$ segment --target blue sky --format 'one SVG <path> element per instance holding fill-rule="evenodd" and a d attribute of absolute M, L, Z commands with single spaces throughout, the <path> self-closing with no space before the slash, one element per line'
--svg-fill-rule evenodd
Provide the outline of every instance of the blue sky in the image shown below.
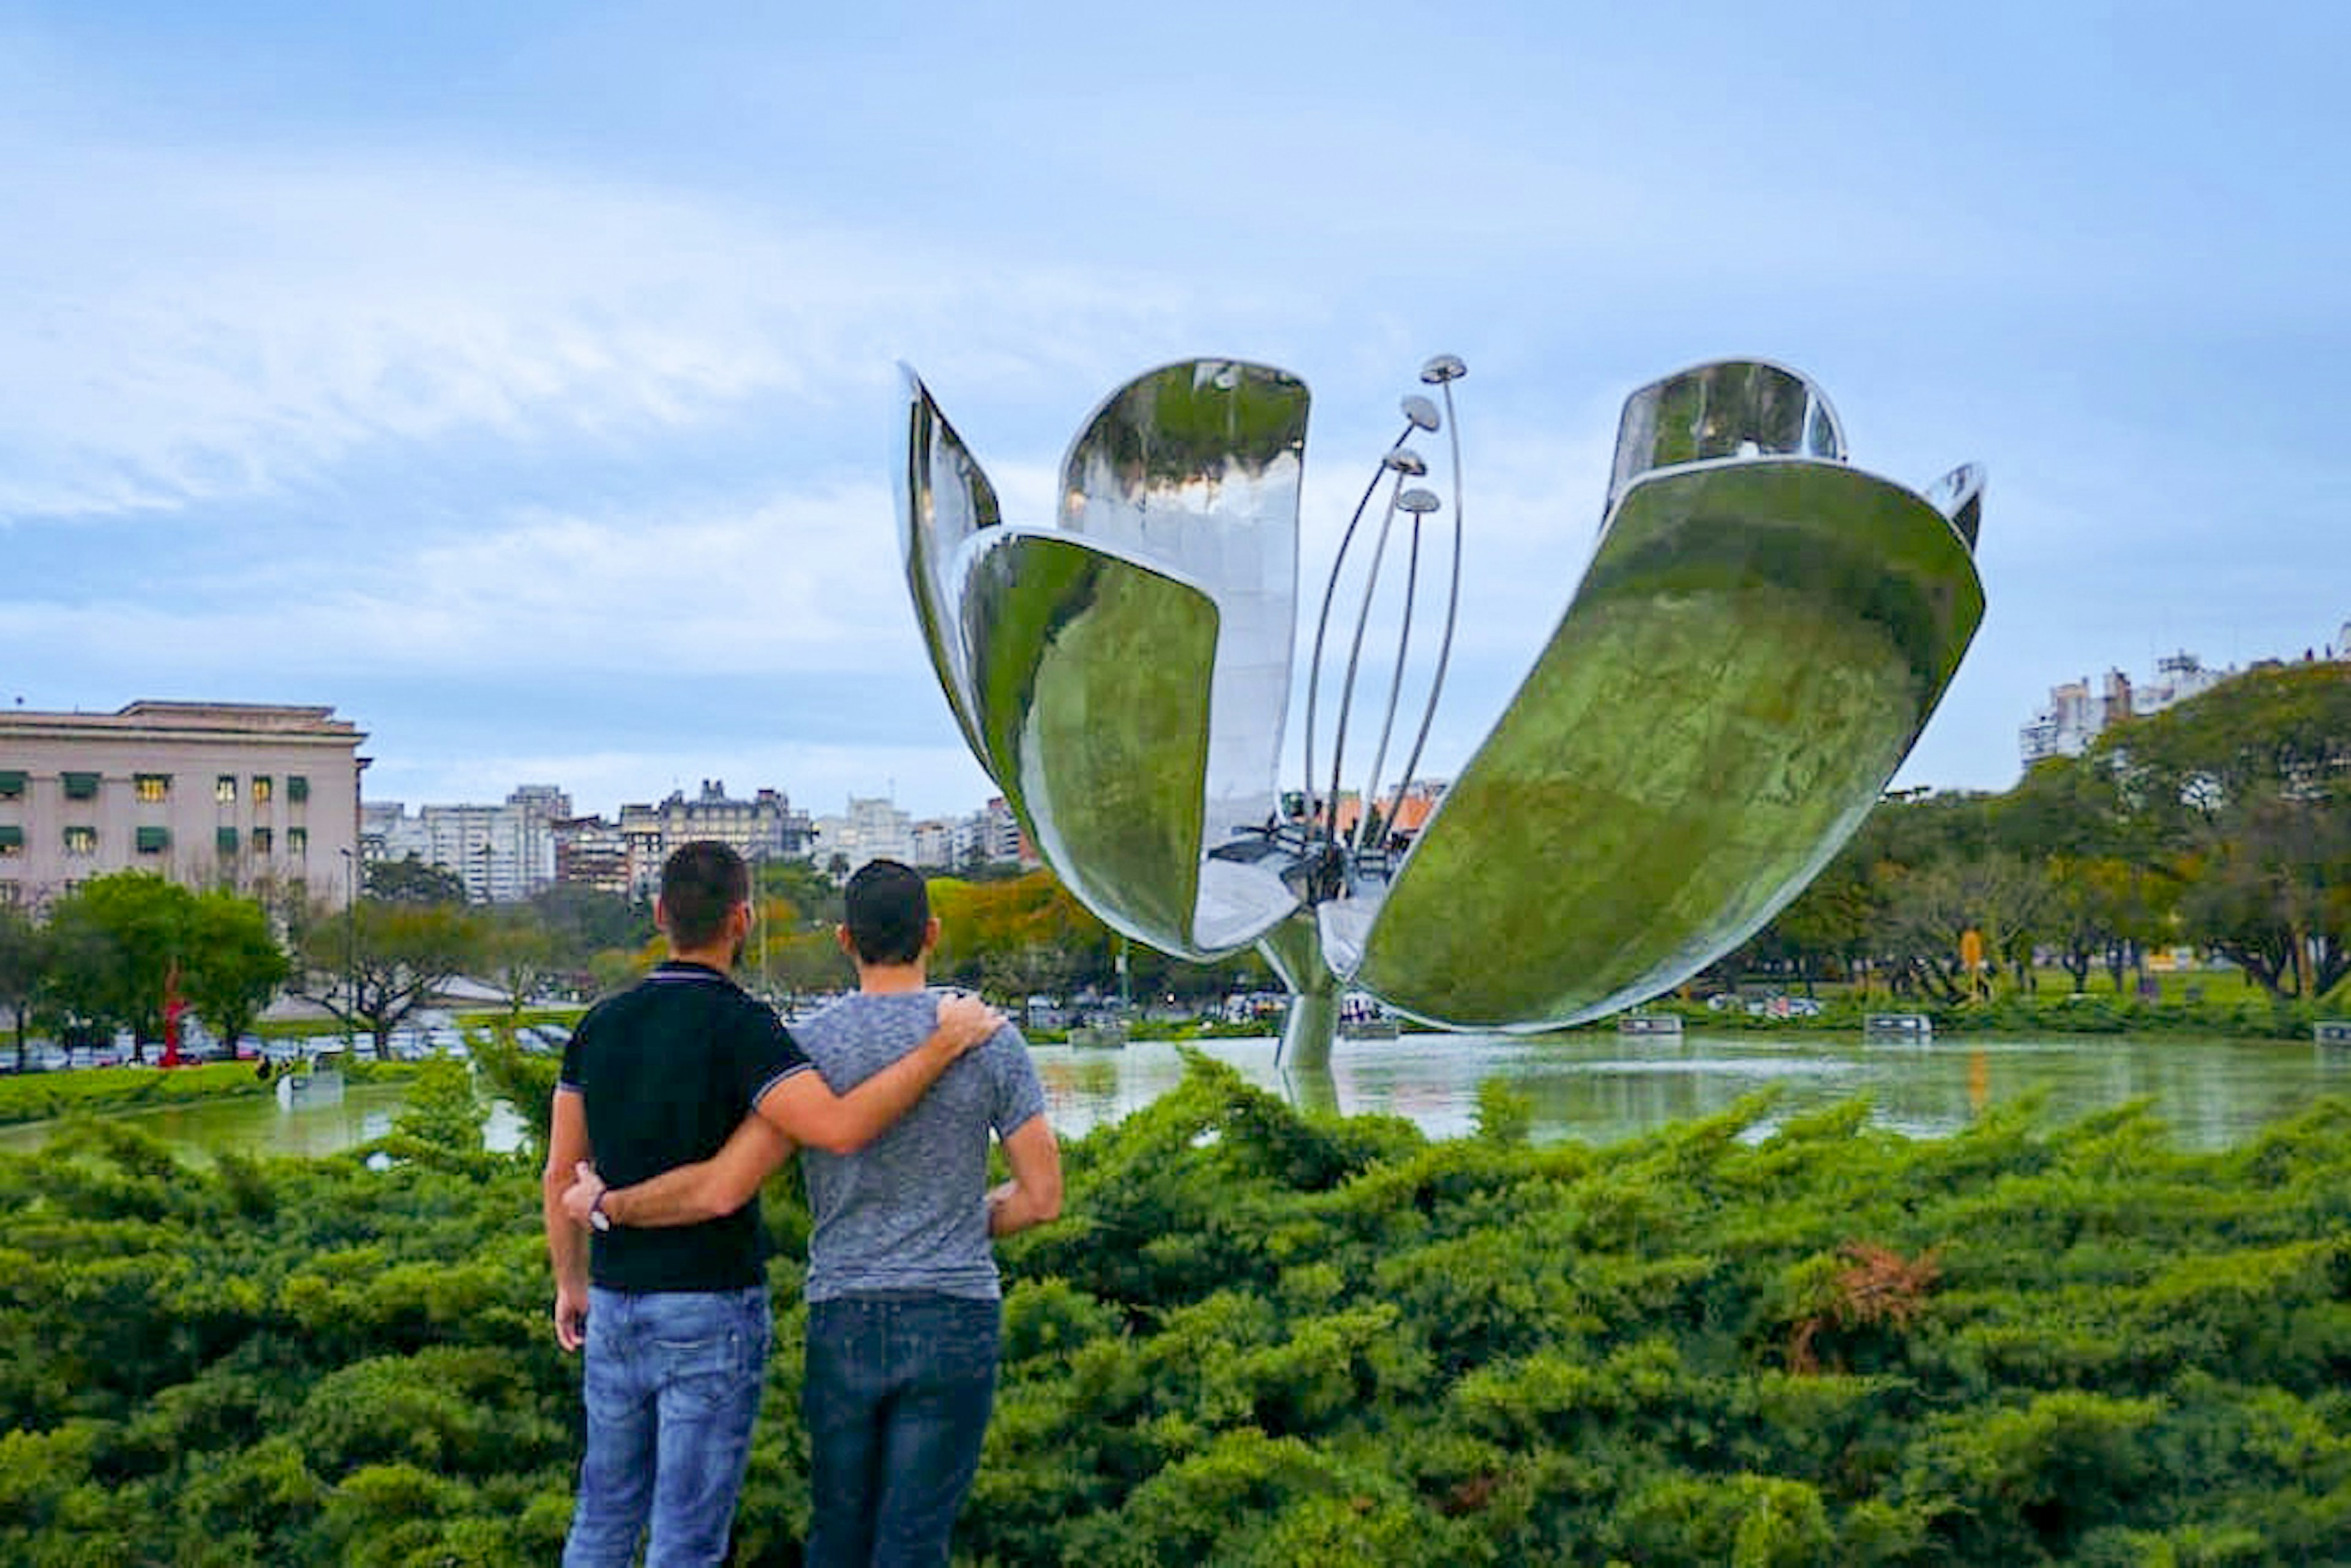
<path fill-rule="evenodd" d="M 1463 636 L 1424 772 L 1458 767 L 1548 635 L 1592 548 L 1618 403 L 1635 386 L 1698 360 L 1754 354 L 1803 370 L 1837 404 L 1857 465 L 1921 486 L 1963 459 L 1987 465 L 1984 630 L 1901 782 L 2002 789 L 2016 777 L 2016 732 L 2056 683 L 2186 648 L 2222 664 L 2325 644 L 2351 614 L 2351 474 L 2337 431 L 2351 352 L 2350 115 L 2338 90 L 2351 9 L 2322 5 L 1604 5 L 766 6 L 0 4 L 0 702 L 109 711 L 141 696 L 329 703 L 369 732 L 371 799 L 498 800 L 517 782 L 558 782 L 591 811 L 723 778 L 736 793 L 773 785 L 820 813 L 885 791 L 917 814 L 970 810 L 989 791 L 930 679 L 904 598 L 890 496 L 898 359 L 918 367 L 1022 519 L 1046 521 L 1061 449 L 1098 398 L 1151 365 L 1206 353 L 1279 363 L 1314 389 L 1301 574 L 1312 599 L 1346 515 L 1426 355 L 1460 353 L 1470 528 Z"/>

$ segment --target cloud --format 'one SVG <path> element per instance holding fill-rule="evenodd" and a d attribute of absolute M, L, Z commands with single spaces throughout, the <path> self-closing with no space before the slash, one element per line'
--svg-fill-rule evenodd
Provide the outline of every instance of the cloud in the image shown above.
<path fill-rule="evenodd" d="M 118 514 L 260 496 L 327 478 L 353 455 L 383 445 L 426 448 L 475 434 L 522 451 L 664 436 L 761 398 L 817 409 L 885 386 L 891 352 L 938 340 L 932 364 L 970 382 L 1067 380 L 1071 361 L 1113 356 L 1165 330 L 1183 295 L 1145 279 L 1054 267 L 975 267 L 905 251 L 877 233 L 545 171 L 410 156 L 261 157 L 149 149 L 94 153 L 56 150 L 0 168 L 0 206 L 43 214 L 43 243 L 0 251 L 0 283 L 13 297 L 0 332 L 0 520 Z"/>
<path fill-rule="evenodd" d="M 161 602 L 144 587 L 90 603 L 0 600 L 0 625 L 8 636 L 82 648 L 128 669 L 171 668 L 182 683 L 229 683 L 256 667 L 256 609 L 266 606 L 269 649 L 299 649 L 306 677 L 317 683 L 397 669 L 420 681 L 485 672 L 586 682 L 601 673 L 660 668 L 677 676 L 774 669 L 802 673 L 922 665 L 903 583 L 893 502 L 886 486 L 868 480 L 726 499 L 598 510 L 539 507 L 493 512 L 469 528 L 371 552 L 328 571 L 315 556 L 290 555 L 272 565 L 240 554 L 222 561 L 215 576 L 182 580 Z"/>

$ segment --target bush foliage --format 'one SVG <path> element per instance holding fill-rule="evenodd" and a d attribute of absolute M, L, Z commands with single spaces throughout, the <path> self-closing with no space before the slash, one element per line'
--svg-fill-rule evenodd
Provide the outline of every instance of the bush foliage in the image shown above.
<path fill-rule="evenodd" d="M 956 1544 L 969 1563 L 2233 1563 L 2351 1562 L 2351 1105 L 2329 1101 L 2231 1153 L 2181 1154 L 2137 1107 L 2053 1130 L 2010 1113 L 1945 1141 L 1905 1142 L 1849 1106 L 1761 1131 L 1762 1102 L 1609 1148 L 1533 1145 L 1499 1095 L 1471 1137 L 1435 1144 L 1397 1120 L 1305 1116 L 1199 1058 L 1178 1090 L 1071 1147 L 1066 1218 L 1008 1244 L 1005 1357 L 996 1422 Z M 531 1162 L 483 1151 L 463 1074 L 429 1068 L 413 1114 L 377 1147 L 345 1156 L 182 1167 L 134 1132 L 79 1124 L 37 1157 L 0 1157 L 0 1561 L 39 1563 L 523 1564 L 554 1560 L 580 1446 L 576 1366 L 555 1349 Z M 806 1316 L 796 1291 L 806 1219 L 787 1176 L 768 1196 L 780 1333 L 737 1534 L 738 1562 L 793 1563 L 808 1509 L 796 1385 Z"/>

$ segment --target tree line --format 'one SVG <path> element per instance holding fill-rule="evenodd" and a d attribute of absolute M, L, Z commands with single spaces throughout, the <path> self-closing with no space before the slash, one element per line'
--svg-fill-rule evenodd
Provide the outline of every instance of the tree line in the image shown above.
<path fill-rule="evenodd" d="M 368 866 L 364 894 L 347 908 L 265 902 L 227 890 L 194 891 L 146 872 L 92 878 L 54 902 L 43 922 L 0 906 L 0 1013 L 11 1016 L 17 1070 L 24 1070 L 33 1039 L 94 1046 L 127 1030 L 142 1062 L 162 1040 L 171 998 L 230 1047 L 249 1036 L 262 1012 L 282 995 L 307 1000 L 385 1056 L 391 1037 L 460 976 L 486 982 L 505 997 L 511 1015 L 542 998 L 582 999 L 625 986 L 661 953 L 649 904 L 590 888 L 558 883 L 517 904 L 469 905 L 458 876 L 413 859 Z M 948 935 L 935 976 L 1010 1000 L 1035 992 L 1115 988 L 1121 945 L 1048 871 L 1012 875 L 939 878 L 932 886 Z M 779 1002 L 852 985 L 854 974 L 834 941 L 841 894 L 829 875 L 804 862 L 765 862 L 758 868 L 756 929 L 739 965 L 744 982 Z M 1263 965 L 1252 956 L 1208 970 L 1137 948 L 1128 978 L 1139 996 L 1196 996 L 1270 983 Z"/>
<path fill-rule="evenodd" d="M 14 909 L 0 909 L 0 1009 L 12 1014 L 18 1071 L 36 1035 L 70 1045 L 97 1045 L 128 1030 L 138 1061 L 165 1038 L 167 1008 L 175 1000 L 228 1047 L 247 1038 L 262 1012 L 282 995 L 307 999 L 385 1053 L 391 1035 L 458 976 L 478 977 L 500 988 L 517 1010 L 550 988 L 631 974 L 652 936 L 650 915 L 616 896 L 559 884 L 517 905 L 468 906 L 455 875 L 413 861 L 370 867 L 365 895 L 340 910 L 301 902 L 269 904 L 225 889 L 195 891 L 152 873 L 125 872 L 91 879 L 54 902 L 40 923 Z"/>
<path fill-rule="evenodd" d="M 2351 664 L 2310 663 L 2252 671 L 2164 712 L 2109 727 L 2083 757 L 2043 760 L 2005 793 L 1950 792 L 1883 801 L 1802 894 L 1708 978 L 1719 986 L 1755 971 L 1799 980 L 1856 980 L 1925 999 L 1957 1004 L 1991 979 L 2012 989 L 2035 984 L 2036 957 L 2054 961 L 2082 991 L 2098 976 L 2121 993 L 2155 951 L 2179 946 L 2222 956 L 2278 1000 L 2321 998 L 2351 976 Z M 649 908 L 597 890 L 560 883 L 517 905 L 469 906 L 455 874 L 412 861 L 369 866 L 365 894 L 349 909 L 268 908 L 228 891 L 195 892 L 140 873 L 93 879 L 56 903 L 44 925 L 0 907 L 0 1010 L 13 1011 L 19 1068 L 30 1035 L 102 1039 L 127 1029 L 144 1050 L 162 1038 L 166 995 L 177 994 L 216 1036 L 234 1043 L 277 995 L 305 997 L 384 1052 L 391 1036 L 456 975 L 486 979 L 517 1009 L 552 987 L 581 998 L 623 985 L 658 955 Z M 932 889 L 945 935 L 933 976 L 1012 1002 L 1029 995 L 1118 994 L 1196 1004 L 1273 983 L 1253 953 L 1199 966 L 1123 943 L 1044 869 L 1019 875 L 939 877 Z M 747 983 L 778 1000 L 843 988 L 851 974 L 833 940 L 841 897 L 830 876 L 804 862 L 767 862 L 758 867 L 758 921 L 741 966 Z M 1980 970 L 1968 964 L 1970 932 L 1981 952 Z"/>
<path fill-rule="evenodd" d="M 2256 669 L 2167 710 L 2109 727 L 2082 757 L 2043 759 L 2005 793 L 1951 792 L 1884 801 L 1808 888 L 1728 963 L 1717 978 L 1761 969 L 1800 977 L 1875 978 L 1895 991 L 1952 1003 L 1965 999 L 1983 977 L 1962 963 L 1973 931 L 1986 973 L 2016 988 L 2033 985 L 2036 955 L 2053 960 L 2082 991 L 2099 975 L 2117 992 L 2144 974 L 2148 953 L 2181 946 L 2226 958 L 2276 1000 L 2321 998 L 2351 974 L 2351 664 L 2313 663 Z"/>

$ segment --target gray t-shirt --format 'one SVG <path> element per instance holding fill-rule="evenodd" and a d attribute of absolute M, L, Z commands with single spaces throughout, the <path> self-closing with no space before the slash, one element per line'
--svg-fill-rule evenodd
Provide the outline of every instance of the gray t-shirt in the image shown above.
<path fill-rule="evenodd" d="M 854 1155 L 838 1155 L 809 1148 L 800 1155 L 814 1221 L 804 1294 L 811 1301 L 879 1291 L 914 1291 L 992 1301 L 1001 1295 L 985 1209 L 989 1134 L 1004 1137 L 1046 1110 L 1041 1086 L 1019 1031 L 1008 1023 L 951 1065 L 910 1112 Z M 935 1027 L 936 992 L 851 994 L 790 1030 L 834 1092 L 843 1093 L 922 1043 Z"/>

